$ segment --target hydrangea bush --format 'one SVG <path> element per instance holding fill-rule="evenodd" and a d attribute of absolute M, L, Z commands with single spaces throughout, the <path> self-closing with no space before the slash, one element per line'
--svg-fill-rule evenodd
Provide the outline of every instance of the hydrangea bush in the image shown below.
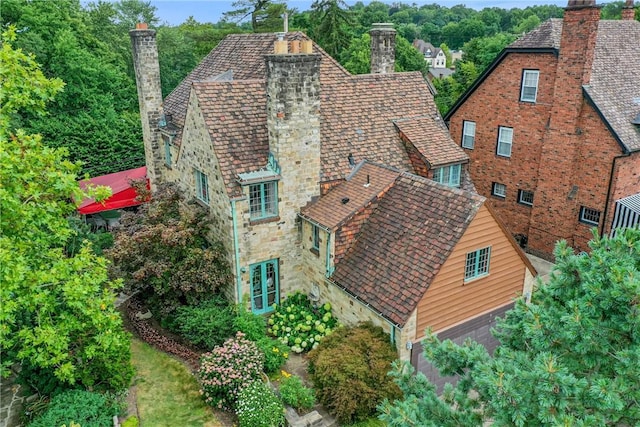
<path fill-rule="evenodd" d="M 236 413 L 238 417 L 239 427 L 279 427 L 285 425 L 285 410 L 282 403 L 271 389 L 271 388 L 261 382 L 255 382 L 242 389 L 239 395 Z"/>
<path fill-rule="evenodd" d="M 254 342 L 248 340 L 242 332 L 238 332 L 235 337 L 229 339 L 221 346 L 216 347 L 209 353 L 203 355 L 201 361 L 199 372 L 203 395 L 208 405 L 231 411 L 235 408 L 241 390 L 254 382 L 260 382 L 264 363 L 264 355 Z"/>
<path fill-rule="evenodd" d="M 311 302 L 305 294 L 298 292 L 288 296 L 281 304 L 276 306 L 275 311 L 268 321 L 269 325 L 268 332 L 276 337 L 284 344 L 290 347 L 293 352 L 300 353 L 316 348 L 318 344 L 325 336 L 329 335 L 338 324 L 337 320 L 333 317 L 330 304 L 326 303 L 316 308 L 312 306 Z"/>

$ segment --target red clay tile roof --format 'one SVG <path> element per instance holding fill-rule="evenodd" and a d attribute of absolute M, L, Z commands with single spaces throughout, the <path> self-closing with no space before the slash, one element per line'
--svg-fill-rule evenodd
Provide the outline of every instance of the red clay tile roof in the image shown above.
<path fill-rule="evenodd" d="M 465 163 L 469 161 L 469 158 L 462 148 L 454 142 L 439 116 L 423 116 L 415 118 L 394 120 L 394 123 L 401 133 L 422 155 L 427 161 L 431 167 L 434 167 L 457 163 Z"/>
<path fill-rule="evenodd" d="M 485 200 L 482 196 L 462 190 L 450 188 L 421 177 L 403 172 L 382 198 L 346 255 L 337 265 L 330 280 L 371 307 L 396 325 L 402 328 Z"/>
<path fill-rule="evenodd" d="M 243 81 L 215 82 L 194 82 L 193 87 L 213 144 L 213 148 L 220 165 L 221 172 L 230 196 L 238 195 L 241 190 L 236 181 L 237 174 L 252 171 L 256 171 L 266 166 L 269 148 L 266 121 L 266 97 L 265 84 L 263 80 L 245 80 Z"/>
<path fill-rule="evenodd" d="M 346 181 L 335 187 L 328 193 L 317 201 L 301 209 L 300 215 L 312 221 L 333 231 L 350 218 L 376 197 L 389 188 L 400 174 L 399 171 L 365 162 L 360 162 Z"/>

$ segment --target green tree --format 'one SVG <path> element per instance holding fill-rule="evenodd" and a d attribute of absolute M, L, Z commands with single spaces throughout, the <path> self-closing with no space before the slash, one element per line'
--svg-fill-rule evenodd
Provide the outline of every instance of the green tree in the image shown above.
<path fill-rule="evenodd" d="M 463 52 L 463 61 L 474 63 L 479 72 L 484 71 L 496 58 L 502 50 L 516 39 L 516 36 L 504 33 L 500 33 L 493 36 L 487 37 L 481 37 L 472 39 L 464 44 L 462 48 Z"/>
<path fill-rule="evenodd" d="M 249 17 L 251 24 L 251 28 L 253 32 L 271 32 L 283 30 L 283 15 L 286 11 L 286 5 L 279 0 L 237 0 L 232 3 L 232 7 L 237 9 L 224 13 L 223 18 L 226 22 L 240 23 Z"/>
<path fill-rule="evenodd" d="M 328 54 L 337 59 L 340 54 L 348 45 L 351 37 L 350 28 L 352 25 L 352 20 L 350 12 L 346 9 L 346 5 L 343 0 L 315 0 L 313 4 L 310 18 L 311 26 L 311 36 Z"/>
<path fill-rule="evenodd" d="M 81 200 L 84 196 L 77 183 L 78 166 L 66 160 L 66 151 L 45 146 L 40 135 L 27 135 L 23 130 L 15 130 L 6 118 L 29 111 L 34 115 L 43 114 L 45 105 L 63 86 L 61 79 L 47 79 L 37 65 L 34 58 L 13 47 L 15 28 L 11 27 L 3 35 L 0 57 L 0 81 L 4 82 L 1 96 L 0 155 L 0 229 L 0 348 L 3 376 L 11 364 L 22 361 L 27 367 L 21 375 L 36 371 L 38 376 L 26 379 L 39 383 L 46 377 L 66 386 L 100 387 L 119 390 L 127 387 L 132 374 L 129 362 L 129 337 L 123 330 L 121 320 L 114 306 L 115 292 L 121 284 L 107 280 L 107 261 L 97 256 L 86 245 L 70 257 L 64 250 L 73 232 L 66 217 L 76 210 L 71 198 Z M 101 191 L 93 195 L 105 197 L 105 192 Z"/>
<path fill-rule="evenodd" d="M 461 378 L 455 387 L 447 386 L 442 400 L 436 396 L 435 389 L 420 373 L 413 378 L 404 367 L 398 366 L 393 374 L 404 393 L 404 399 L 382 405 L 382 418 L 392 426 L 407 425 L 404 420 L 413 420 L 411 425 L 436 426 L 480 426 L 484 421 L 493 420 L 495 425 L 538 426 L 565 425 L 590 426 L 639 425 L 640 417 L 640 309 L 638 302 L 640 291 L 640 229 L 627 229 L 618 231 L 615 238 L 599 237 L 595 231 L 590 254 L 575 254 L 563 240 L 555 246 L 556 266 L 547 285 L 540 283 L 529 305 L 521 299 L 499 324 L 495 333 L 500 343 L 492 358 L 481 345 L 468 341 L 461 347 L 449 341 L 441 342 L 431 333 L 423 343 L 426 357 L 434 363 L 443 375 L 459 374 Z"/>
<path fill-rule="evenodd" d="M 369 33 L 364 33 L 361 37 L 352 39 L 348 48 L 343 51 L 340 57 L 340 62 L 347 70 L 353 74 L 365 74 L 370 72 L 371 39 Z M 423 55 L 401 36 L 396 35 L 396 54 L 395 71 L 421 71 L 424 75 L 426 72 L 426 65 Z"/>

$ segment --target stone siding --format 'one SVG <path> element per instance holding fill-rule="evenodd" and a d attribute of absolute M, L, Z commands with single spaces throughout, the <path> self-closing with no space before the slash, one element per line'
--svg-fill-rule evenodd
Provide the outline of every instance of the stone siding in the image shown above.
<path fill-rule="evenodd" d="M 395 70 L 395 42 L 396 32 L 393 28 L 393 24 L 389 23 L 374 23 L 373 28 L 370 32 L 371 40 L 371 74 L 380 74 L 393 73 Z"/>

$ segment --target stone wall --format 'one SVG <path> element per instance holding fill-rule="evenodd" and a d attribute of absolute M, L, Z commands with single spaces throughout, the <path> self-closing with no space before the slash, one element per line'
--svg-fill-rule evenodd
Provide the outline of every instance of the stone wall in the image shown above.
<path fill-rule="evenodd" d="M 396 32 L 393 28 L 393 23 L 374 23 L 373 27 L 370 31 L 371 41 L 371 74 L 380 74 L 393 73 L 395 66 L 395 42 Z"/>

